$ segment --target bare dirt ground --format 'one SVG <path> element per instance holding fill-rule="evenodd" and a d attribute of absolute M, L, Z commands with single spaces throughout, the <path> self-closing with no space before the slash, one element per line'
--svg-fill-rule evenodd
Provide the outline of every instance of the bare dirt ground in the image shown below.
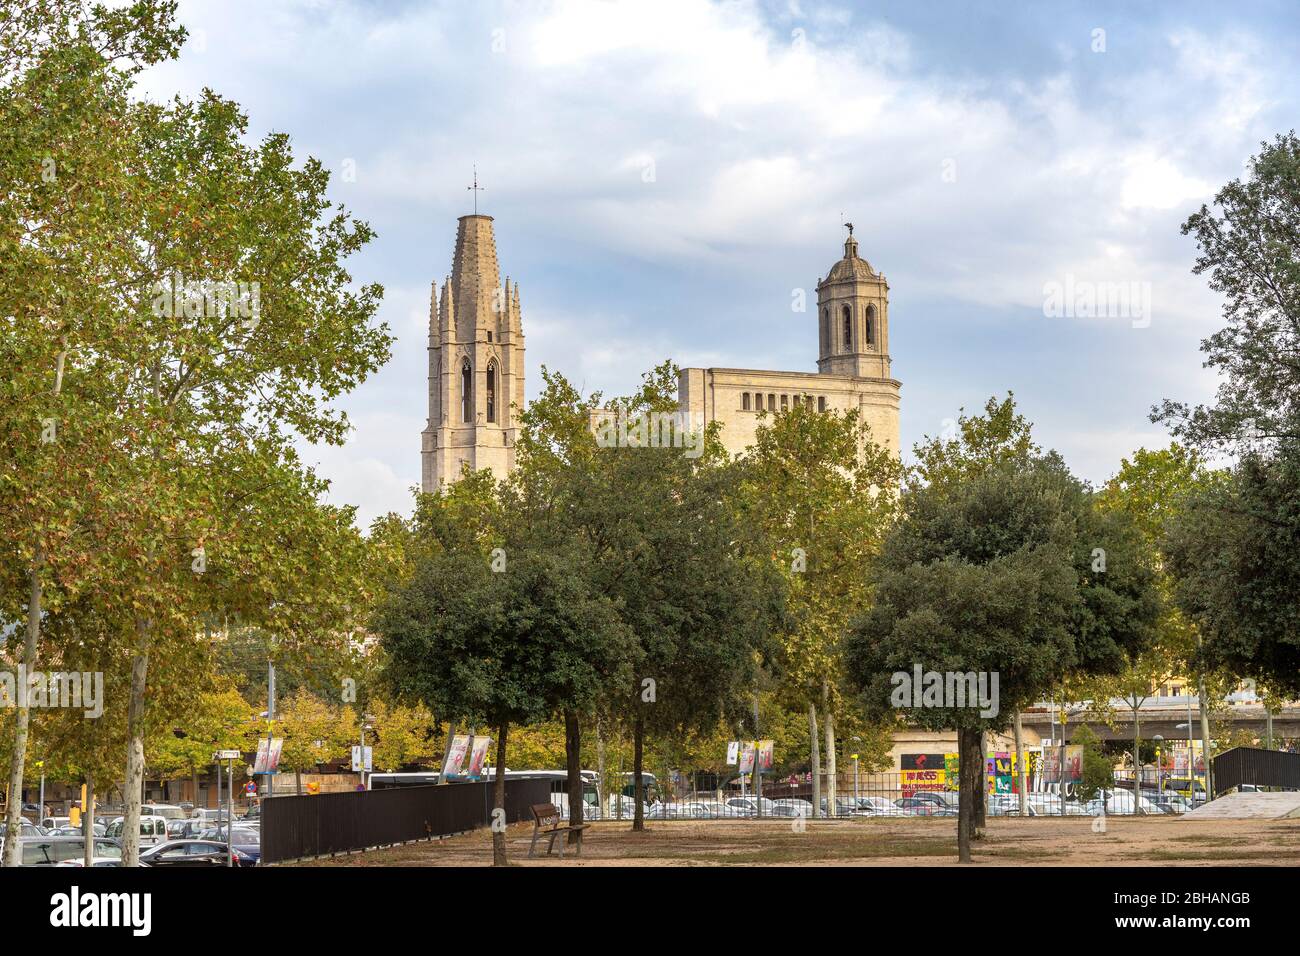
<path fill-rule="evenodd" d="M 645 832 L 633 833 L 628 822 L 597 823 L 587 830 L 581 859 L 567 849 L 565 857 L 527 859 L 532 824 L 512 826 L 507 833 L 510 863 L 521 866 L 638 866 L 793 865 L 956 866 L 956 822 L 950 819 L 866 819 L 835 821 L 806 821 L 801 833 L 787 820 L 648 821 Z M 976 865 L 1005 866 L 1172 866 L 1223 865 L 1300 866 L 1300 820 L 1185 820 L 1173 817 L 1127 819 L 1107 817 L 1105 832 L 1094 832 L 1092 818 L 990 818 L 986 836 L 973 846 Z M 312 866 L 487 866 L 492 861 L 491 834 L 485 830 L 437 841 L 412 844 L 297 864 Z"/>

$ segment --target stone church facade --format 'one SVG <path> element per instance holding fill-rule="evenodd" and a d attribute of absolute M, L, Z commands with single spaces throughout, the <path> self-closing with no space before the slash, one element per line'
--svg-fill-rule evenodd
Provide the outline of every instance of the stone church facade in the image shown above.
<path fill-rule="evenodd" d="M 888 282 L 858 252 L 858 244 L 851 232 L 844 246 L 844 255 L 817 284 L 818 372 L 795 372 L 726 368 L 685 368 L 679 376 L 679 403 L 692 422 L 719 422 L 722 442 L 729 452 L 736 455 L 753 444 L 761 413 L 783 410 L 800 400 L 822 411 L 857 409 L 877 443 L 898 455 L 900 451 L 899 411 L 901 383 L 892 377 L 889 349 Z"/>
<path fill-rule="evenodd" d="M 426 493 L 458 478 L 464 469 L 490 469 L 499 480 L 514 467 L 517 411 L 524 407 L 525 352 L 518 284 L 501 283 L 491 217 L 477 214 L 459 218 L 452 270 L 441 287 L 433 283 L 428 334 L 428 422 L 422 434 L 422 488 Z M 719 422 L 724 446 L 735 455 L 753 444 L 761 413 L 781 411 L 800 400 L 822 411 L 857 409 L 878 443 L 899 455 L 899 382 L 892 377 L 889 349 L 888 282 L 859 253 L 851 228 L 842 257 L 817 284 L 818 371 L 800 372 L 726 368 L 684 368 L 679 376 L 679 403 L 691 423 Z"/>

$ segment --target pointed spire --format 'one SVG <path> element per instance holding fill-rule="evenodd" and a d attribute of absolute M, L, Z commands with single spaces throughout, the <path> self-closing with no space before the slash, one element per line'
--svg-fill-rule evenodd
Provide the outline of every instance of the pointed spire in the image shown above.
<path fill-rule="evenodd" d="M 428 331 L 431 344 L 436 341 L 439 324 L 438 285 L 435 279 L 431 284 L 431 290 L 429 310 L 429 326 Z"/>
<path fill-rule="evenodd" d="M 443 286 L 442 293 L 440 315 L 440 327 L 445 330 L 455 330 L 454 295 L 450 276 L 448 276 Z"/>
<path fill-rule="evenodd" d="M 510 299 L 511 305 L 511 326 L 513 330 L 521 332 L 521 308 L 518 282 L 515 282 L 512 295 Z"/>

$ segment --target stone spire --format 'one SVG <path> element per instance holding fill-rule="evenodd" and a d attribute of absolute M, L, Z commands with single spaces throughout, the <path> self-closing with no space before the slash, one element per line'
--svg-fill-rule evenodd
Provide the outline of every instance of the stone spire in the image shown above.
<path fill-rule="evenodd" d="M 495 317 L 494 300 L 501 283 L 491 217 L 484 215 L 460 216 L 450 281 L 452 286 L 456 314 L 462 322 L 469 318 L 475 327 L 486 327 Z"/>
<path fill-rule="evenodd" d="M 465 469 L 490 469 L 499 480 L 513 467 L 517 408 L 523 408 L 525 357 L 518 284 L 501 283 L 491 216 L 476 214 L 459 217 L 451 271 L 442 287 L 438 308 L 438 334 L 430 336 L 429 423 L 422 435 L 422 487 L 428 492 L 458 479 Z"/>

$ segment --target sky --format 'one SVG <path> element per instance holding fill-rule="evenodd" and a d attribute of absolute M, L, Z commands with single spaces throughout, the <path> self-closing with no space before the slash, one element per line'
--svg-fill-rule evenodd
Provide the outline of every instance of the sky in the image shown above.
<path fill-rule="evenodd" d="M 681 365 L 816 371 L 816 311 L 792 308 L 842 254 L 845 220 L 853 221 L 860 252 L 890 283 L 890 342 L 893 374 L 902 382 L 902 447 L 951 430 L 958 414 L 1011 391 L 1042 445 L 1058 450 L 1079 477 L 1103 483 L 1135 449 L 1169 442 L 1147 413 L 1160 399 L 1209 400 L 1216 380 L 1202 365 L 1199 342 L 1222 324 L 1220 297 L 1192 270 L 1197 248 L 1179 226 L 1225 183 L 1244 174 L 1260 143 L 1294 127 L 1300 93 L 1300 14 L 1289 2 L 1217 4 L 732 1 L 432 3 L 409 0 L 181 0 L 179 17 L 192 34 L 179 59 L 143 74 L 140 94 L 156 100 L 213 89 L 249 112 L 251 136 L 288 132 L 299 157 L 314 156 L 334 172 L 329 196 L 375 228 L 378 238 L 348 262 L 355 280 L 385 286 L 379 317 L 396 336 L 391 362 L 341 402 L 355 429 L 344 446 L 304 448 L 336 503 L 356 505 L 361 526 L 390 510 L 409 515 L 427 409 L 426 356 L 429 286 L 450 272 L 457 217 L 472 212 L 471 176 L 477 166 L 480 211 L 493 216 L 501 272 L 520 284 L 529 398 L 538 394 L 543 364 L 588 391 L 623 394 L 665 357 Z M 1088 315 L 1087 295 L 1117 295 L 1118 314 Z"/>

